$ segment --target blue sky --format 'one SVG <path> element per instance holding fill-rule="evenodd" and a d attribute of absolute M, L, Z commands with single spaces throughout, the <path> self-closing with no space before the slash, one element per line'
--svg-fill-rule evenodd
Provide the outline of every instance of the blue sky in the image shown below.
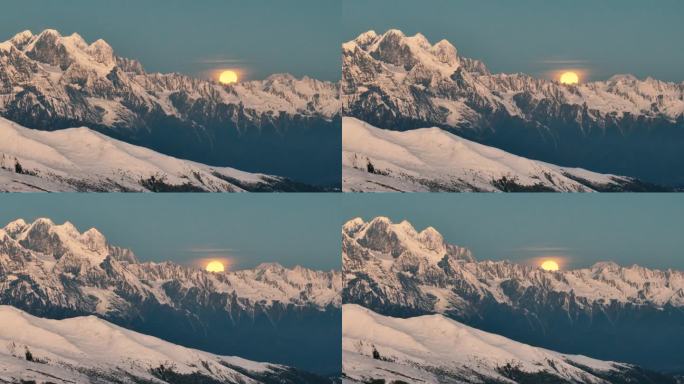
<path fill-rule="evenodd" d="M 249 78 L 258 79 L 273 73 L 288 72 L 298 76 L 306 75 L 327 80 L 335 80 L 340 78 L 341 4 L 339 0 L 204 0 L 198 1 L 176 0 L 120 0 L 116 1 L 94 0 L 4 0 L 0 14 L 0 41 L 4 41 L 20 31 L 29 29 L 36 33 L 47 28 L 57 29 L 63 34 L 79 33 L 89 42 L 102 38 L 112 45 L 117 55 L 137 59 L 151 72 L 179 72 L 201 76 L 207 71 L 218 68 L 242 68 Z"/>
<path fill-rule="evenodd" d="M 327 270 L 341 268 L 340 235 L 341 221 L 337 194 L 113 194 L 89 194 L 68 193 L 64 194 L 6 194 L 0 197 L 0 227 L 17 217 L 29 221 L 39 217 L 47 217 L 58 223 L 70 220 L 81 232 L 95 226 L 107 237 L 111 244 L 131 248 L 142 261 L 170 260 L 185 263 L 208 257 L 226 257 L 234 260 L 236 269 L 251 268 L 262 262 L 278 262 L 286 266 L 302 265 L 313 268 Z"/>
<path fill-rule="evenodd" d="M 380 33 L 390 28 L 398 28 L 411 35 L 421 31 L 433 43 L 445 38 L 453 43 L 462 55 L 483 60 L 493 72 L 521 72 L 539 76 L 548 76 L 553 72 L 563 69 L 575 69 L 586 71 L 589 79 L 605 79 L 616 73 L 631 73 L 639 77 L 651 76 L 662 80 L 684 82 L 684 52 L 681 41 L 684 34 L 684 1 L 674 0 L 645 1 L 641 0 L 443 0 L 373 0 L 344 0 L 343 5 L 343 33 L 345 41 L 352 39 L 362 32 L 373 29 Z"/>
<path fill-rule="evenodd" d="M 396 222 L 407 219 L 419 230 L 432 225 L 451 243 L 471 248 L 476 259 L 509 260 L 526 263 L 543 256 L 562 257 L 567 263 L 567 267 L 585 267 L 599 261 L 614 261 L 622 265 L 637 264 L 653 268 L 671 268 L 684 270 L 684 239 L 682 226 L 684 218 L 684 194 L 451 194 L 381 194 L 345 196 L 342 211 L 350 218 L 359 216 L 367 220 L 376 216 L 387 216 Z"/>

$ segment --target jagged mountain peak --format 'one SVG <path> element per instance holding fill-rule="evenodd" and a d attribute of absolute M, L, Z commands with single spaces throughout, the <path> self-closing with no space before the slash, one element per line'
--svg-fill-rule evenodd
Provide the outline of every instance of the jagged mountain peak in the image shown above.
<path fill-rule="evenodd" d="M 111 247 L 102 233 L 93 227 L 81 233 L 71 222 L 67 221 L 58 225 L 48 218 L 38 218 L 28 224 L 22 219 L 15 220 L 4 227 L 5 232 L 27 250 L 37 252 L 55 259 L 59 260 L 66 256 L 76 259 L 86 261 L 93 265 L 98 265 L 110 255 L 118 259 L 126 261 L 136 260 L 134 256 L 129 250 L 116 247 Z"/>
<path fill-rule="evenodd" d="M 615 74 L 608 79 L 607 82 L 611 83 L 622 82 L 636 82 L 640 80 L 634 75 L 632 74 Z"/>
<path fill-rule="evenodd" d="M 22 49 L 34 36 L 31 30 L 25 30 L 21 32 L 20 32 L 15 35 L 9 40 L 13 45 L 19 49 Z"/>
<path fill-rule="evenodd" d="M 363 46 L 364 46 L 371 43 L 378 37 L 377 33 L 373 30 L 369 30 L 369 31 L 362 33 L 355 39 L 354 40 L 358 45 Z"/>
<path fill-rule="evenodd" d="M 472 255 L 469 249 L 448 244 L 440 233 L 434 227 L 427 227 L 421 231 L 417 231 L 409 221 L 403 220 L 398 223 L 393 223 L 388 217 L 378 216 L 367 222 L 360 218 L 348 221 L 343 228 L 345 235 L 345 242 L 357 243 L 363 247 L 375 253 L 377 257 L 384 259 L 407 259 L 401 262 L 412 264 L 426 262 L 430 264 L 436 264 L 446 257 L 450 257 L 458 261 L 472 261 Z"/>
<path fill-rule="evenodd" d="M 12 221 L 3 227 L 3 230 L 12 236 L 19 232 L 24 230 L 28 225 L 28 224 L 23 218 L 19 218 L 17 219 Z"/>
<path fill-rule="evenodd" d="M 358 229 L 362 227 L 365 223 L 364 219 L 360 217 L 355 218 L 347 221 L 343 226 L 343 232 L 353 235 Z"/>
<path fill-rule="evenodd" d="M 610 271 L 614 271 L 618 270 L 622 268 L 620 265 L 615 262 L 611 261 L 600 261 L 595 263 L 589 268 L 593 271 L 599 272 L 602 271 L 606 270 Z"/>
<path fill-rule="evenodd" d="M 55 29 L 46 29 L 36 35 L 23 32 L 10 40 L 11 43 L 28 57 L 41 63 L 53 66 L 59 66 L 63 71 L 73 65 L 98 72 L 101 76 L 107 73 L 117 64 L 112 47 L 103 40 L 99 39 L 91 44 L 87 43 L 82 36 L 75 32 L 70 35 L 65 36 Z"/>
<path fill-rule="evenodd" d="M 287 269 L 279 263 L 275 262 L 264 262 L 266 263 L 261 263 L 255 267 L 255 270 L 259 271 L 277 273 L 282 273 Z"/>
<path fill-rule="evenodd" d="M 437 71 L 447 78 L 460 66 L 456 48 L 446 40 L 442 40 L 433 45 L 429 41 L 423 34 L 417 33 L 412 36 L 407 36 L 401 31 L 397 29 L 391 29 L 381 35 L 371 34 L 362 34 L 354 42 L 373 57 L 394 65 L 403 67 L 407 71 L 419 66 L 417 70 Z"/>

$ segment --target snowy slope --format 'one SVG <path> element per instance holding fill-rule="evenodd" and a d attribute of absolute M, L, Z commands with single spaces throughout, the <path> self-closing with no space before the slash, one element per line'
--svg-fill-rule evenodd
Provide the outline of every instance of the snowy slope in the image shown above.
<path fill-rule="evenodd" d="M 157 338 L 124 329 L 93 316 L 56 320 L 37 318 L 11 306 L 0 306 L 0 382 L 34 382 L 83 383 L 87 382 L 108 383 L 180 383 L 231 383 L 250 384 L 265 383 L 277 377 L 283 383 L 322 383 L 326 380 L 279 365 L 255 362 L 236 357 L 219 356 L 169 343 Z"/>
<path fill-rule="evenodd" d="M 536 191 L 585 192 L 596 190 L 617 190 L 643 189 L 645 185 L 627 177 L 601 174 L 577 168 L 562 167 L 514 155 L 501 150 L 464 139 L 436 127 L 401 132 L 379 129 L 352 117 L 343 117 L 343 190 L 348 192 L 393 191 L 413 192 L 426 191 Z"/>
<path fill-rule="evenodd" d="M 288 189 L 288 180 L 279 177 L 249 173 L 226 167 L 213 167 L 164 155 L 149 149 L 128 144 L 82 127 L 51 132 L 29 129 L 0 117 L 0 191 L 187 191 L 238 192 L 253 189 Z"/>
<path fill-rule="evenodd" d="M 383 378 L 385 382 L 428 383 L 530 383 L 537 382 L 603 384 L 617 382 L 617 378 L 638 381 L 644 373 L 629 365 L 592 359 L 584 356 L 563 354 L 517 342 L 501 336 L 477 330 L 440 315 L 419 316 L 405 319 L 382 316 L 366 308 L 347 303 L 343 307 L 343 373 L 349 383 L 365 383 Z M 675 381 L 653 373 L 653 378 L 663 378 L 662 383 Z"/>

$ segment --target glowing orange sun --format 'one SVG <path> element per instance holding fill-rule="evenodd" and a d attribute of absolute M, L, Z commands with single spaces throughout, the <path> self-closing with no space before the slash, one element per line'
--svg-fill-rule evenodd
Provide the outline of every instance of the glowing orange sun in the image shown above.
<path fill-rule="evenodd" d="M 540 266 L 543 270 L 548 271 L 557 271 L 560 269 L 559 265 L 556 261 L 552 260 L 546 260 L 542 262 Z"/>
<path fill-rule="evenodd" d="M 212 261 L 208 263 L 206 267 L 206 271 L 211 272 L 223 272 L 225 271 L 225 267 L 223 263 L 219 261 Z"/>
<path fill-rule="evenodd" d="M 238 80 L 238 73 L 232 70 L 226 70 L 222 72 L 221 72 L 219 76 L 219 82 L 223 84 L 227 84 L 236 83 Z"/>
<path fill-rule="evenodd" d="M 566 84 L 571 85 L 580 83 L 579 82 L 579 77 L 577 73 L 573 72 L 569 71 L 571 72 L 566 72 L 562 73 L 559 80 L 561 84 Z"/>

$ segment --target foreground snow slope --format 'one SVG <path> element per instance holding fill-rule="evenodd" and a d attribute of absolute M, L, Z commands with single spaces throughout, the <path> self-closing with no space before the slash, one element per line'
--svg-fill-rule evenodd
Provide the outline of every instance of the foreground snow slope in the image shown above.
<path fill-rule="evenodd" d="M 578 168 L 562 167 L 517 156 L 499 149 L 472 142 L 438 128 L 426 128 L 402 132 L 380 129 L 355 118 L 343 117 L 343 191 L 405 191 L 540 191 L 585 192 L 597 190 L 627 190 L 645 187 L 632 178 L 597 173 Z"/>
<path fill-rule="evenodd" d="M 150 383 L 200 382 L 209 383 L 262 383 L 273 377 L 280 377 L 284 383 L 321 382 L 284 366 L 255 362 L 236 357 L 219 356 L 175 345 L 156 338 L 121 328 L 93 316 L 56 320 L 37 318 L 11 306 L 0 306 L 0 382 L 26 382 L 30 380 L 45 382 Z"/>
<path fill-rule="evenodd" d="M 535 383 L 612 383 L 619 379 L 632 379 L 624 382 L 642 382 L 645 373 L 630 365 L 597 360 L 582 356 L 563 354 L 513 341 L 504 337 L 474 329 L 440 315 L 429 315 L 403 319 L 383 316 L 359 305 L 345 304 L 343 308 L 343 371 L 348 382 L 366 383 L 383 378 L 388 383 Z M 668 378 L 663 377 L 663 383 L 670 382 Z"/>
<path fill-rule="evenodd" d="M 214 167 L 161 154 L 149 149 L 125 143 L 83 127 L 50 132 L 26 128 L 0 117 L 0 191 L 174 191 L 238 192 L 253 189 L 277 189 L 286 186 L 287 180 L 279 177 L 249 173 L 226 167 Z"/>

